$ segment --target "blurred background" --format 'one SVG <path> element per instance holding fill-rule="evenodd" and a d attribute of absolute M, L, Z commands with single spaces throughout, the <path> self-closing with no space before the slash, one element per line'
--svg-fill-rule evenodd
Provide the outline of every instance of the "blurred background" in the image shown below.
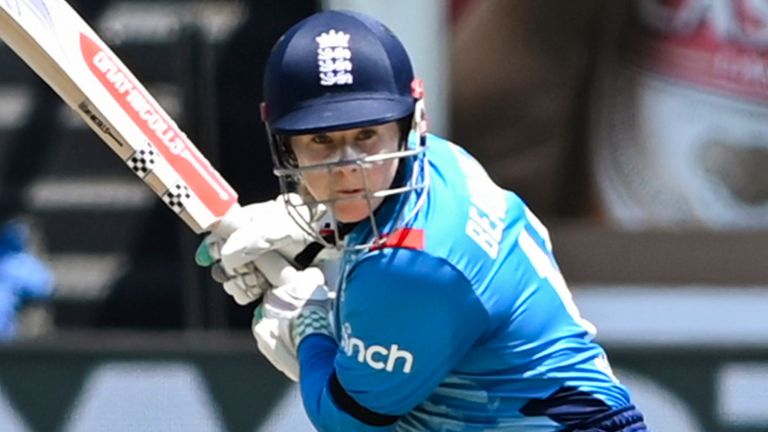
<path fill-rule="evenodd" d="M 517 192 L 550 228 L 557 257 L 584 316 L 595 324 L 620 379 L 629 385 L 654 430 L 682 432 L 768 432 L 768 83 L 768 0 L 325 0 L 170 0 L 71 0 L 72 6 L 93 26 L 248 203 L 273 197 L 278 192 L 258 111 L 263 64 L 272 44 L 292 23 L 322 8 L 350 8 L 376 15 L 402 37 L 427 88 L 431 130 L 462 145 L 482 161 L 498 184 Z M 184 226 L 35 74 L 4 45 L 0 44 L 0 340 L 0 431 L 309 431 L 295 388 L 261 358 L 249 334 L 250 308 L 235 305 L 192 260 L 199 238 Z"/>

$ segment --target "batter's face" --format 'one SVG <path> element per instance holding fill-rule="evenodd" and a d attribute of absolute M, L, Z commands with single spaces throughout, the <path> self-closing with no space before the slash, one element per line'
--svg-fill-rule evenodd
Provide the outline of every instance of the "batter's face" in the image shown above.
<path fill-rule="evenodd" d="M 346 223 L 358 222 L 370 216 L 381 203 L 384 198 L 371 196 L 373 193 L 390 188 L 394 179 L 398 165 L 398 159 L 394 158 L 376 162 L 360 162 L 365 157 L 395 152 L 399 150 L 400 130 L 397 122 L 340 131 L 292 136 L 290 142 L 300 169 L 318 165 L 322 166 L 315 169 L 307 169 L 302 172 L 302 182 L 315 200 L 327 203 L 337 220 Z"/>

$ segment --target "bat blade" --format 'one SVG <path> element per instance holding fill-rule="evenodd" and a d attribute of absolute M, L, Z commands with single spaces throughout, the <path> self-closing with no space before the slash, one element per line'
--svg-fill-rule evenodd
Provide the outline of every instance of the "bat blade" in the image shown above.
<path fill-rule="evenodd" d="M 218 223 L 227 213 L 238 211 L 237 194 L 226 182 L 130 71 L 93 30 L 65 0 L 0 0 L 0 38 L 18 55 L 53 89 L 126 164 L 139 177 L 192 229 L 197 233 L 213 230 L 219 232 L 231 231 L 233 227 L 225 227 Z"/>

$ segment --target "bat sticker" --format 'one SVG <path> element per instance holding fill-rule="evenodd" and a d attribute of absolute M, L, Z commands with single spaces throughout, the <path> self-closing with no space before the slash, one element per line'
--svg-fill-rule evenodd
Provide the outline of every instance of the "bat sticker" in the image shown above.
<path fill-rule="evenodd" d="M 157 162 L 157 154 L 151 145 L 148 142 L 145 147 L 135 152 L 125 161 L 129 168 L 138 176 L 142 179 L 153 170 Z"/>
<path fill-rule="evenodd" d="M 192 196 L 189 189 L 186 185 L 179 183 L 164 193 L 162 197 L 163 200 L 175 213 L 180 214 L 185 210 L 185 202 L 189 200 Z"/>

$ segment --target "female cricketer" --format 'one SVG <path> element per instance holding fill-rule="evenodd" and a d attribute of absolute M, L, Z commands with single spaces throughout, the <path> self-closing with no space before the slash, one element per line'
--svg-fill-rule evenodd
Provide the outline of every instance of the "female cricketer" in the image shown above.
<path fill-rule="evenodd" d="M 239 229 L 227 238 L 208 236 L 198 251 L 198 263 L 214 266 L 214 275 L 239 304 L 259 300 L 252 329 L 261 351 L 279 370 L 299 382 L 306 414 L 319 431 L 647 431 L 642 415 L 632 403 L 628 390 L 614 377 L 603 349 L 593 341 L 596 329 L 580 315 L 555 260 L 547 230 L 518 196 L 495 185 L 480 165 L 463 148 L 426 132 L 423 92 L 404 47 L 393 33 L 373 18 L 349 11 L 324 11 L 296 23 L 276 43 L 266 65 L 262 114 L 270 139 L 274 168 L 284 192 L 275 200 L 245 207 Z M 251 261 L 266 250 L 276 250 L 286 256 L 282 285 L 272 286 L 263 275 L 277 269 L 258 269 Z M 341 258 L 332 278 L 309 262 L 320 250 L 340 251 Z"/>

